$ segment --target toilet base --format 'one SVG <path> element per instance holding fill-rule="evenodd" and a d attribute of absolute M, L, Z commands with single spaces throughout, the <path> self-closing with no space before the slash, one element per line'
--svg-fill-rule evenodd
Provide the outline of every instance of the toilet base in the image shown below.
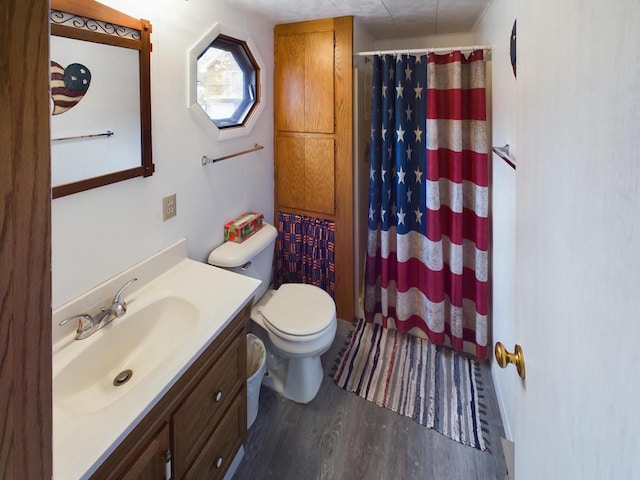
<path fill-rule="evenodd" d="M 306 404 L 312 401 L 317 394 L 322 383 L 323 373 L 320 356 L 305 357 L 297 358 L 283 358 L 271 352 L 267 352 L 267 372 L 263 378 L 262 384 L 289 399 L 298 403 Z"/>

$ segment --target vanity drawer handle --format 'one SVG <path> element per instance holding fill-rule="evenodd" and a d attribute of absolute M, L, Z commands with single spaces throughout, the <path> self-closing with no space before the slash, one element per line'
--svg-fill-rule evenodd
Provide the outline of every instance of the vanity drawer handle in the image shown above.
<path fill-rule="evenodd" d="M 222 399 L 222 391 L 218 391 L 215 396 L 215 401 L 216 403 L 221 401 L 220 400 Z"/>
<path fill-rule="evenodd" d="M 219 457 L 216 462 L 216 468 L 220 468 L 221 467 L 223 462 L 223 458 L 221 457 Z"/>

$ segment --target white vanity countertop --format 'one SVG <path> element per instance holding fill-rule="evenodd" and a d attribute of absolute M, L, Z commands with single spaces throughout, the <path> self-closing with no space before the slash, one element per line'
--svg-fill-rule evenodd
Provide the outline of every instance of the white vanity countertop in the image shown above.
<path fill-rule="evenodd" d="M 245 303 L 251 299 L 259 285 L 259 281 L 218 268 L 184 258 L 154 278 L 142 279 L 135 267 L 116 277 L 113 282 L 107 282 L 111 287 L 104 298 L 111 298 L 114 285 L 124 284 L 131 276 L 139 276 L 138 289 L 133 289 L 125 298 L 130 307 L 128 313 L 135 312 L 136 306 L 168 296 L 178 296 L 196 306 L 201 319 L 171 354 L 166 357 L 148 375 L 141 379 L 113 403 L 92 412 L 73 412 L 56 402 L 56 376 L 83 351 L 90 349 L 93 343 L 106 339 L 111 332 L 109 325 L 83 340 L 73 339 L 75 327 L 54 345 L 53 369 L 54 386 L 53 409 L 53 459 L 55 480 L 80 479 L 88 478 L 111 453 L 230 322 Z M 87 300 L 81 298 L 54 311 L 54 319 L 56 323 L 70 314 L 82 313 L 86 308 L 74 309 L 87 304 Z"/>

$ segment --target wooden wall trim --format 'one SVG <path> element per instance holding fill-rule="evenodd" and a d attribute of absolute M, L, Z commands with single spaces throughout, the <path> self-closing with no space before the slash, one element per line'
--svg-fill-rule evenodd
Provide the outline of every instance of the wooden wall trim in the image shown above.
<path fill-rule="evenodd" d="M 339 318 L 349 321 L 355 319 L 354 264 L 353 209 L 353 47 L 353 17 L 340 17 L 335 20 L 335 78 L 336 158 L 335 176 L 336 180 L 336 296 L 335 300 L 339 313 Z"/>
<path fill-rule="evenodd" d="M 276 35 L 294 35 L 304 33 L 313 33 L 331 31 L 336 29 L 336 21 L 340 18 L 346 18 L 351 19 L 354 17 L 340 17 L 338 18 L 329 18 L 309 21 L 284 24 L 277 25 L 273 28 Z"/>
<path fill-rule="evenodd" d="M 51 8 L 63 12 L 72 12 L 77 15 L 92 19 L 98 18 L 106 22 L 140 30 L 141 28 L 141 22 L 139 18 L 132 17 L 99 2 L 89 0 L 51 0 Z"/>
<path fill-rule="evenodd" d="M 1 115 L 0 142 L 3 146 L 0 161 L 0 268 L 0 409 L 0 478 L 49 479 L 52 475 L 51 334 L 50 188 L 49 111 L 49 4 L 47 0 L 3 0 L 0 4 L 0 43 L 3 47 L 0 63 L 4 76 L 4 85 L 0 92 Z"/>

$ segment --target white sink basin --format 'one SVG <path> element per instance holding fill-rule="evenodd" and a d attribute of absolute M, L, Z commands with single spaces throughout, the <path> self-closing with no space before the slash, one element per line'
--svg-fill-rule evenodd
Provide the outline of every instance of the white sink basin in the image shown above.
<path fill-rule="evenodd" d="M 159 299 L 138 309 L 135 301 L 130 301 L 127 313 L 81 342 L 94 340 L 57 374 L 53 381 L 53 397 L 56 404 L 71 414 L 79 414 L 97 411 L 114 402 L 135 388 L 137 384 L 150 374 L 180 345 L 182 341 L 196 325 L 200 318 L 198 311 L 191 303 L 179 297 L 172 296 Z M 118 386 L 114 385 L 115 376 L 126 370 L 131 370 L 130 380 Z"/>
<path fill-rule="evenodd" d="M 224 329 L 245 304 L 252 299 L 260 281 L 187 259 L 185 242 L 181 241 L 55 310 L 53 317 L 53 466 L 55 480 L 75 480 L 88 478 Z M 76 325 L 57 326 L 62 319 L 85 312 L 95 314 L 101 305 L 107 305 L 116 291 L 130 279 L 135 277 L 139 279 L 125 294 L 127 313 L 83 340 L 74 340 Z M 125 383 L 117 387 L 112 384 L 115 376 L 129 368 L 133 376 Z"/>

